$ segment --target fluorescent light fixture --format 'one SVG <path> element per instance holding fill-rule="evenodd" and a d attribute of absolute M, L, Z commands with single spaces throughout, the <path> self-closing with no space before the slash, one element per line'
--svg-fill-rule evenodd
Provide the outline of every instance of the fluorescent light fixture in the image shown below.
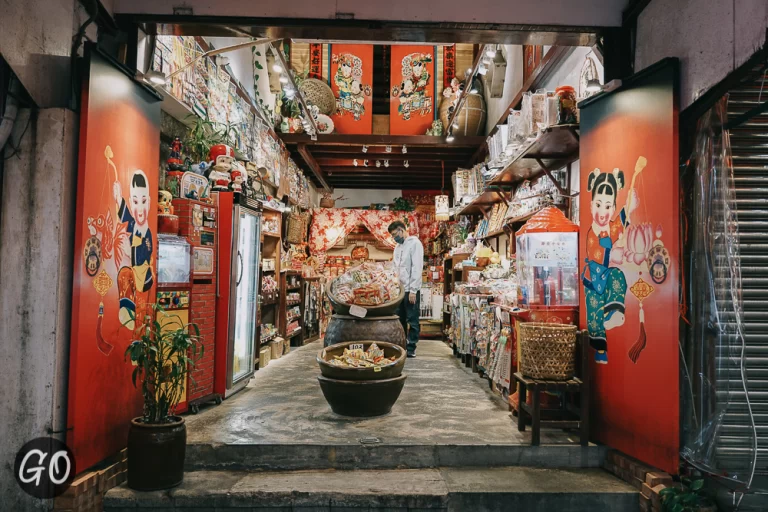
<path fill-rule="evenodd" d="M 162 73 L 158 71 L 153 70 L 148 72 L 143 76 L 147 81 L 155 85 L 165 85 L 167 82 L 167 77 Z"/>
<path fill-rule="evenodd" d="M 602 90 L 602 86 L 599 81 L 600 80 L 594 79 L 589 79 L 587 83 L 586 90 L 586 92 L 593 93 L 599 92 Z"/>

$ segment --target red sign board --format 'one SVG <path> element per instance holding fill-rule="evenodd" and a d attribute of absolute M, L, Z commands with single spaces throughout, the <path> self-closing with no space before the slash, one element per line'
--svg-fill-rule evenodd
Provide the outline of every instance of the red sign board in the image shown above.
<path fill-rule="evenodd" d="M 96 51 L 89 48 L 89 70 L 83 89 L 81 116 L 75 240 L 68 406 L 68 444 L 74 451 L 78 469 L 84 470 L 125 447 L 130 419 L 142 413 L 141 392 L 134 388 L 131 381 L 132 365 L 124 360 L 124 349 L 137 337 L 135 332 L 155 300 L 156 286 L 157 240 L 156 236 L 157 216 L 160 104 L 155 97 Z"/>
<path fill-rule="evenodd" d="M 580 325 L 589 331 L 592 346 L 593 410 L 596 437 L 601 442 L 668 472 L 677 473 L 679 460 L 679 362 L 678 358 L 680 251 L 678 148 L 677 61 L 669 59 L 626 80 L 623 88 L 583 104 L 581 110 L 580 255 L 582 282 Z"/>

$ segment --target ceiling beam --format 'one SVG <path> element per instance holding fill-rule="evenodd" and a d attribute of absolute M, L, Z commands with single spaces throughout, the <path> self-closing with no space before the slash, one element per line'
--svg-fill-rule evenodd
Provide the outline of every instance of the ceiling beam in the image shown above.
<path fill-rule="evenodd" d="M 376 160 L 382 162 L 388 160 L 391 166 L 395 163 L 400 165 L 407 160 L 411 166 L 427 167 L 441 169 L 442 167 L 441 163 L 444 162 L 446 167 L 450 168 L 452 164 L 457 167 L 462 166 L 467 157 L 459 158 L 442 159 L 436 158 L 414 158 L 402 157 L 398 154 L 395 158 L 389 157 L 376 157 L 355 155 L 351 155 L 347 158 L 330 158 L 322 157 L 316 153 L 313 153 L 318 164 L 325 169 L 326 166 L 345 167 L 354 167 L 353 160 L 356 159 L 362 168 L 364 160 L 368 160 L 370 165 L 374 165 Z"/>
<path fill-rule="evenodd" d="M 191 35 L 229 37 L 264 37 L 323 42 L 340 42 L 376 44 L 410 43 L 415 44 L 446 44 L 463 43 L 589 46 L 595 43 L 600 29 L 595 26 L 538 25 L 534 24 L 422 22 L 343 19 L 311 19 L 190 15 L 146 13 L 120 13 L 115 16 L 121 22 L 141 24 L 147 33 L 153 35 Z"/>
<path fill-rule="evenodd" d="M 280 134 L 281 138 L 286 145 L 305 143 L 314 147 L 327 145 L 340 146 L 383 146 L 390 145 L 395 151 L 395 146 L 401 146 L 405 144 L 408 148 L 415 146 L 456 148 L 465 147 L 476 148 L 485 141 L 486 137 L 482 136 L 456 136 L 453 142 L 445 142 L 444 138 L 424 135 L 409 135 L 405 136 L 393 135 L 359 135 L 337 134 L 318 134 L 316 141 L 312 141 L 307 134 Z"/>
<path fill-rule="evenodd" d="M 325 178 L 323 170 L 315 160 L 309 150 L 307 149 L 306 144 L 298 144 L 298 151 L 306 163 L 317 180 L 326 191 L 331 190 Z"/>

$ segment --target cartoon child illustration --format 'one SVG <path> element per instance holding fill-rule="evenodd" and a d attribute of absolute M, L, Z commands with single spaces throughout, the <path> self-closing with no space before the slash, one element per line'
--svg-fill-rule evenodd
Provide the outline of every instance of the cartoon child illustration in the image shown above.
<path fill-rule="evenodd" d="M 431 97 L 427 94 L 430 77 L 426 64 L 432 62 L 431 54 L 413 53 L 403 58 L 401 71 L 403 79 L 400 85 L 393 87 L 391 95 L 399 98 L 398 112 L 405 120 L 409 120 L 412 112 L 419 111 L 422 116 L 430 114 L 432 110 Z"/>
<path fill-rule="evenodd" d="M 623 244 L 624 228 L 630 224 L 629 216 L 638 203 L 633 188 L 629 190 L 628 201 L 615 218 L 617 195 L 625 184 L 623 171 L 617 168 L 610 173 L 596 169 L 589 175 L 587 189 L 593 196 L 590 204 L 592 223 L 587 235 L 587 260 L 582 275 L 586 299 L 588 330 L 592 347 L 596 349 L 595 361 L 603 365 L 608 363 L 606 331 L 623 325 L 625 318 L 625 296 L 627 289 L 625 275 L 619 267 L 623 259 L 619 246 Z"/>
<path fill-rule="evenodd" d="M 364 96 L 372 94 L 370 86 L 361 84 L 362 74 L 362 60 L 357 56 L 350 54 L 342 54 L 340 55 L 333 55 L 333 62 L 338 63 L 337 71 L 334 77 L 334 83 L 339 87 L 339 95 L 337 99 L 337 107 L 342 115 L 344 112 L 351 113 L 356 121 L 360 119 L 365 113 L 364 102 Z"/>
<path fill-rule="evenodd" d="M 150 208 L 150 195 L 149 184 L 146 174 L 141 170 L 136 170 L 131 179 L 130 191 L 128 199 L 123 198 L 121 184 L 116 180 L 113 186 L 113 193 L 117 208 L 117 215 L 121 223 L 126 223 L 125 229 L 128 236 L 123 239 L 125 254 L 130 254 L 130 266 L 123 266 L 118 273 L 118 288 L 120 299 L 119 319 L 122 325 L 131 330 L 134 330 L 136 315 L 143 313 L 148 300 L 148 292 L 153 288 L 154 278 L 152 267 L 153 239 L 148 223 Z"/>

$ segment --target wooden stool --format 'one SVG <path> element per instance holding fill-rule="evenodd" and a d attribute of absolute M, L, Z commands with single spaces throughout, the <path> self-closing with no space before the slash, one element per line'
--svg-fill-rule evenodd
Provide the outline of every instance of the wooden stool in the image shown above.
<path fill-rule="evenodd" d="M 527 378 L 519 372 L 514 374 L 514 378 L 519 384 L 519 394 L 517 422 L 519 431 L 525 431 L 527 418 L 531 417 L 532 439 L 532 445 L 540 445 L 540 427 L 551 427 L 580 429 L 580 444 L 587 447 L 589 440 L 589 365 L 588 356 L 589 338 L 586 331 L 581 331 L 577 336 L 577 358 L 580 352 L 581 368 L 581 378 L 576 377 L 565 381 Z M 545 391 L 560 392 L 564 393 L 561 410 L 553 411 L 555 417 L 541 420 L 540 393 Z M 580 397 L 580 406 L 576 408 L 572 399 L 577 393 Z M 527 391 L 532 392 L 532 406 L 527 404 Z"/>

